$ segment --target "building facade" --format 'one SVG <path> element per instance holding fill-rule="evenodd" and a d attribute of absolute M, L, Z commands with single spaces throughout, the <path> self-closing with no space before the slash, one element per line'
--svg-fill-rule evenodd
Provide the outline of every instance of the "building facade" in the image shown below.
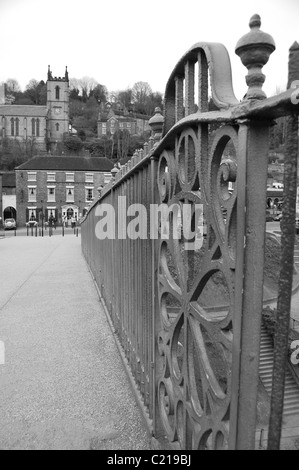
<path fill-rule="evenodd" d="M 73 217 L 79 218 L 85 215 L 89 205 L 97 195 L 98 188 L 109 182 L 113 165 L 110 160 L 103 158 L 79 157 L 63 157 L 43 156 L 34 158 L 16 168 L 16 201 L 18 226 L 24 226 L 29 220 L 35 220 L 41 224 L 42 218 L 46 223 L 52 215 L 60 225 L 63 220 L 69 220 Z"/>
<path fill-rule="evenodd" d="M 20 144 L 30 141 L 35 144 L 40 152 L 44 152 L 55 149 L 57 142 L 62 141 L 64 134 L 69 132 L 69 81 L 67 67 L 64 77 L 53 77 L 52 73 L 49 65 L 47 79 L 47 102 L 46 106 L 26 105 L 0 104 L 0 143 L 5 137 L 9 141 L 14 141 Z"/>
<path fill-rule="evenodd" d="M 109 136 L 113 135 L 116 131 L 128 131 L 130 135 L 143 135 L 145 132 L 150 131 L 149 122 L 150 117 L 145 115 L 127 112 L 126 110 L 122 111 L 116 109 L 112 109 L 111 103 L 106 103 L 106 105 L 102 106 L 98 116 L 97 127 L 97 132 L 98 138 L 105 136 Z"/>

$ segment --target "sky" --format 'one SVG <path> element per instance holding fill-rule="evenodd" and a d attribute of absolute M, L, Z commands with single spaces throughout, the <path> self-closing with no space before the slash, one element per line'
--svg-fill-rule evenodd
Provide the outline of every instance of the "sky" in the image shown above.
<path fill-rule="evenodd" d="M 287 65 L 290 45 L 299 40 L 299 0 L 146 0 L 0 0 L 0 82 L 12 78 L 17 79 L 23 91 L 32 78 L 46 81 L 49 64 L 54 76 L 63 76 L 67 64 L 70 78 L 92 77 L 99 83 L 106 86 L 110 92 L 130 88 L 138 81 L 148 82 L 153 91 L 164 93 L 167 80 L 178 61 L 191 46 L 198 42 L 220 42 L 226 46 L 231 60 L 234 92 L 237 98 L 241 100 L 247 89 L 245 78 L 247 71 L 235 53 L 235 46 L 240 37 L 249 32 L 249 18 L 257 12 L 262 18 L 261 30 L 272 35 L 276 44 L 276 49 L 263 69 L 266 79 L 264 90 L 268 96 L 275 94 L 277 88 L 285 89 L 287 81 Z"/>

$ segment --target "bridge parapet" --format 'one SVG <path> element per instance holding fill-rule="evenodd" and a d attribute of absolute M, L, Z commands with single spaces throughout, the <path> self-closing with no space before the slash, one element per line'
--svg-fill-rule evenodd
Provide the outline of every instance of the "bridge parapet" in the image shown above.
<path fill-rule="evenodd" d="M 259 375 L 259 356 L 263 286 L 269 141 L 269 130 L 275 118 L 288 115 L 288 146 L 286 159 L 284 211 L 283 246 L 288 273 L 281 273 L 280 304 L 285 310 L 290 299 L 289 294 L 292 277 L 295 214 L 299 100 L 292 85 L 299 75 L 299 46 L 290 49 L 289 91 L 268 99 L 262 89 L 265 79 L 262 70 L 275 48 L 273 38 L 260 30 L 261 22 L 257 14 L 250 21 L 250 32 L 237 43 L 236 52 L 248 70 L 246 81 L 249 89 L 240 103 L 236 98 L 232 88 L 230 59 L 224 46 L 217 43 L 197 43 L 185 54 L 175 67 L 166 85 L 164 119 L 158 109 L 151 121 L 153 132 L 150 141 L 144 145 L 102 190 L 99 200 L 94 202 L 82 225 L 82 247 L 104 299 L 151 421 L 155 437 L 165 435 L 173 448 L 190 449 L 253 449 L 255 445 Z M 155 205 L 169 209 L 169 232 L 166 237 L 158 222 L 158 237 L 152 237 L 151 208 Z M 106 222 L 116 236 L 99 239 L 97 231 L 104 204 L 113 208 L 114 223 Z M 282 370 L 282 354 L 277 352 L 277 362 Z M 279 385 L 273 397 L 281 401 Z M 171 214 L 173 206 L 179 211 L 180 217 Z M 138 203 L 139 216 L 132 220 L 135 211 Z M 190 223 L 186 230 L 183 222 L 186 216 Z M 281 325 L 289 324 L 289 319 L 281 318 Z M 272 423 L 276 419 L 272 404 Z M 279 344 L 284 347 L 285 334 Z M 196 219 L 199 207 L 201 217 Z M 208 106 L 213 101 L 213 110 Z"/>

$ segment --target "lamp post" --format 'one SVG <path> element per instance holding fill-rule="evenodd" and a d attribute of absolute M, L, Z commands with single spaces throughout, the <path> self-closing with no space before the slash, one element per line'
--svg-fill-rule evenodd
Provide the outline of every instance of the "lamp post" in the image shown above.
<path fill-rule="evenodd" d="M 44 226 L 43 225 L 44 216 L 43 207 L 43 200 L 41 200 L 41 205 L 42 203 L 40 217 L 41 217 L 42 233 L 42 237 L 44 236 L 43 229 Z"/>

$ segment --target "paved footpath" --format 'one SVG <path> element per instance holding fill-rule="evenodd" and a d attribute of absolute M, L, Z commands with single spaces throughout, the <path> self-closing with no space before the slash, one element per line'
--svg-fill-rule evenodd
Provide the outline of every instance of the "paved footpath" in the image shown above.
<path fill-rule="evenodd" d="M 64 450 L 105 449 L 121 450 L 150 449 L 150 440 L 132 391 L 110 329 L 86 264 L 81 252 L 81 240 L 73 235 L 62 237 L 8 237 L 0 240 L 0 339 L 5 345 L 5 364 L 0 365 L 0 449 Z"/>

